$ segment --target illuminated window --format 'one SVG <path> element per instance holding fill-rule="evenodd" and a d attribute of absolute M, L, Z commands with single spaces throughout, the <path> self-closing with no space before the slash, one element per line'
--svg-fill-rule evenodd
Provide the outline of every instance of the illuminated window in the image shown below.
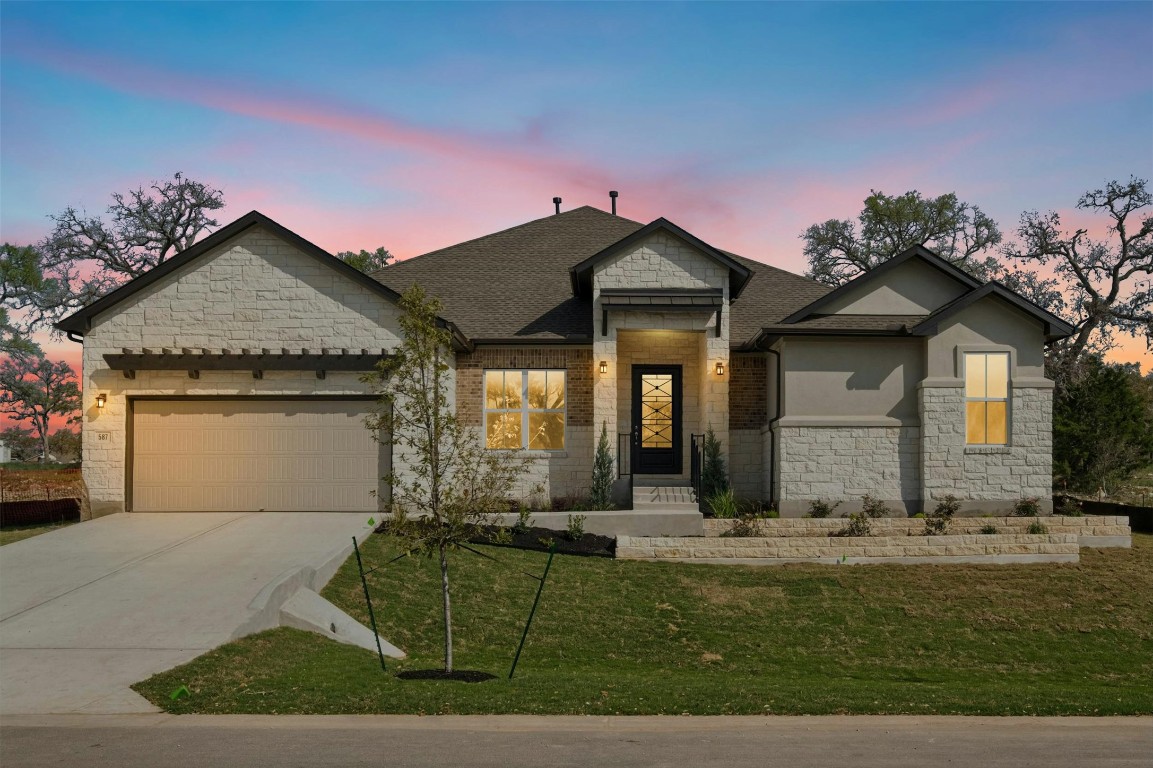
<path fill-rule="evenodd" d="M 486 448 L 493 449 L 563 450 L 566 413 L 566 386 L 564 370 L 487 370 L 485 374 L 485 416 Z"/>
<path fill-rule="evenodd" d="M 1008 401 L 1009 355 L 1005 353 L 965 353 L 964 358 L 965 386 L 966 392 L 967 443 L 973 445 L 1007 445 L 1008 423 Z"/>

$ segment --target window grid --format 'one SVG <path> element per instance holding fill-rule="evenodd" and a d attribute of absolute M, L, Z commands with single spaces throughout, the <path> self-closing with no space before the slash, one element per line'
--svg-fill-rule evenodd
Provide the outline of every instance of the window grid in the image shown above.
<path fill-rule="evenodd" d="M 1009 381 L 1009 353 L 965 353 L 966 444 L 979 446 L 1008 444 Z"/>
<path fill-rule="evenodd" d="M 484 393 L 484 423 L 486 448 L 493 450 L 532 450 L 563 451 L 567 424 L 567 388 L 566 371 L 562 369 L 485 369 L 483 373 Z M 490 388 L 499 378 L 500 386 L 497 408 L 490 405 Z M 543 407 L 533 407 L 533 379 L 541 388 Z M 550 397 L 555 397 L 559 402 L 550 402 Z"/>

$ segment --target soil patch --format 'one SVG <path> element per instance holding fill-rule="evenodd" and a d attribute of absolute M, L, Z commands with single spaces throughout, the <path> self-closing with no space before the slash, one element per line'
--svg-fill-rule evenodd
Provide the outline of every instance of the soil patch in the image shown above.
<path fill-rule="evenodd" d="M 425 669 L 423 670 L 410 670 L 397 673 L 396 678 L 404 680 L 445 680 L 469 683 L 479 683 L 497 678 L 494 674 L 475 670 L 455 670 L 448 672 L 442 669 Z"/>

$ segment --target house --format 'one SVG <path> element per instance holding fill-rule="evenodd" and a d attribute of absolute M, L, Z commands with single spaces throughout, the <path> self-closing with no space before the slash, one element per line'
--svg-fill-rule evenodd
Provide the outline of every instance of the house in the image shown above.
<path fill-rule="evenodd" d="M 393 466 L 388 441 L 377 442 L 361 424 L 373 401 L 359 376 L 399 342 L 397 296 L 415 283 L 443 301 L 442 319 L 454 338 L 455 409 L 494 450 L 523 449 L 533 458 L 530 484 L 541 483 L 551 497 L 586 493 L 600 427 L 609 431 L 621 473 L 641 484 L 688 485 L 700 436 L 710 426 L 721 440 L 737 495 L 778 503 L 782 516 L 801 516 L 813 499 L 843 500 L 847 511 L 869 493 L 902 514 L 914 514 L 946 493 L 960 497 L 970 513 L 1006 511 L 1020 497 L 1049 498 L 1051 487 L 1051 384 L 1042 370 L 1045 343 L 1071 334 L 1071 326 L 995 282 L 982 283 L 920 246 L 837 289 L 714 247 L 663 218 L 644 224 L 585 206 L 410 259 L 365 276 L 264 215 L 253 211 L 58 324 L 74 340 L 83 341 L 84 472 L 95 511 L 242 510 L 372 510 L 389 495 L 378 479 Z"/>

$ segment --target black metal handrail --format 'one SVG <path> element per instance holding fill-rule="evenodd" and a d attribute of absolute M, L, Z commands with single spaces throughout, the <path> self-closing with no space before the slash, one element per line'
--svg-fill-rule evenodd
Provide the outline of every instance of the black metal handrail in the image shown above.
<path fill-rule="evenodd" d="M 690 483 L 698 499 L 700 499 L 701 485 L 702 460 L 704 434 L 691 434 L 690 457 Z"/>
<path fill-rule="evenodd" d="M 631 466 L 631 453 L 627 452 L 630 444 L 631 433 L 626 432 L 624 433 L 618 433 L 617 452 L 616 456 L 618 472 L 618 479 L 632 475 Z"/>

